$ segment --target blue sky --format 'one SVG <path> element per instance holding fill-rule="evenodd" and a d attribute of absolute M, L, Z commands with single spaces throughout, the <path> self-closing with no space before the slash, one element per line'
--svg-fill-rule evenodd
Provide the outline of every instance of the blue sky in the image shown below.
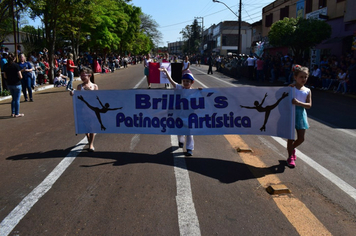
<path fill-rule="evenodd" d="M 152 18 L 160 25 L 159 29 L 163 36 L 162 42 L 159 46 L 167 46 L 167 42 L 172 42 L 179 41 L 181 37 L 179 33 L 185 26 L 193 23 L 195 17 L 204 17 L 204 29 L 206 29 L 212 25 L 217 24 L 222 21 L 233 20 L 238 20 L 236 16 L 223 4 L 219 3 L 215 3 L 211 0 L 180 0 L 176 1 L 168 0 L 164 1 L 160 0 L 132 0 L 131 4 L 141 8 L 144 13 L 152 16 Z M 249 23 L 253 23 L 262 19 L 262 8 L 273 2 L 272 0 L 242 0 L 242 21 L 245 21 Z M 220 0 L 228 6 L 238 15 L 239 0 Z M 201 18 L 197 20 L 201 23 Z"/>
<path fill-rule="evenodd" d="M 236 16 L 224 5 L 220 3 L 215 3 L 211 0 L 179 0 L 175 1 L 169 0 L 132 0 L 130 4 L 140 7 L 144 13 L 151 16 L 159 25 L 158 29 L 162 34 L 163 37 L 160 46 L 167 46 L 167 42 L 173 42 L 181 40 L 181 34 L 178 33 L 186 26 L 193 23 L 195 17 L 203 17 L 204 29 L 206 29 L 212 25 L 217 24 L 222 21 L 234 20 L 238 20 Z M 273 2 L 272 0 L 242 0 L 242 21 L 245 21 L 249 23 L 253 23 L 262 19 L 262 8 Z M 239 0 L 220 0 L 228 6 L 238 15 Z M 41 24 L 39 19 L 34 22 L 30 19 L 28 23 L 36 27 Z M 202 18 L 197 20 L 201 22 Z"/>

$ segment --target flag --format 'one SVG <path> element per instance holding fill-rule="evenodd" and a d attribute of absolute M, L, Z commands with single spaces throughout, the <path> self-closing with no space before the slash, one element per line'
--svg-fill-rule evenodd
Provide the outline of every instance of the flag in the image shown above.
<path fill-rule="evenodd" d="M 152 83 L 159 83 L 161 84 L 170 83 L 167 77 L 166 77 L 165 73 L 161 72 L 160 72 L 159 68 L 166 68 L 170 76 L 171 74 L 171 64 L 169 63 L 151 63 L 150 61 L 149 66 L 149 82 Z"/>

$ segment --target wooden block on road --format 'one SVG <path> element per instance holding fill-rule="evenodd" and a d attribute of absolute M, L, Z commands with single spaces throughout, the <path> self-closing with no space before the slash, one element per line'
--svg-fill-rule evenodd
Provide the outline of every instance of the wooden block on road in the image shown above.
<path fill-rule="evenodd" d="M 275 184 L 277 185 L 272 185 L 268 186 L 266 190 L 267 190 L 268 193 L 272 195 L 283 194 L 288 194 L 292 192 L 284 185 L 282 184 Z"/>

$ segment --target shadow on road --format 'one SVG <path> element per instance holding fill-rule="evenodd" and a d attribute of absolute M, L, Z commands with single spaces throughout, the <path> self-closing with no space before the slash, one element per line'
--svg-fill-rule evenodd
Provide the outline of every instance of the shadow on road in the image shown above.
<path fill-rule="evenodd" d="M 256 167 L 243 163 L 225 160 L 221 160 L 216 158 L 194 157 L 177 157 L 177 160 L 181 158 L 185 160 L 188 171 L 190 171 L 218 180 L 223 183 L 233 183 L 237 181 L 259 178 L 272 174 L 284 173 L 286 165 L 286 161 L 279 161 L 279 164 L 270 167 L 262 168 Z M 102 162 L 92 165 L 80 165 L 80 167 L 88 168 L 92 168 L 105 165 L 122 166 L 134 164 L 142 164 L 146 163 L 164 165 L 175 167 L 172 153 L 172 149 L 171 147 L 158 154 L 133 153 L 127 152 L 95 152 L 91 153 L 87 152 L 83 152 L 79 153 L 78 158 L 91 158 L 107 160 L 110 159 L 114 161 Z M 7 160 L 26 160 L 46 158 L 61 158 L 67 155 L 72 148 L 69 148 L 65 150 L 54 150 L 47 152 L 40 152 L 24 154 L 8 157 Z M 177 166 L 179 168 L 183 167 Z"/>

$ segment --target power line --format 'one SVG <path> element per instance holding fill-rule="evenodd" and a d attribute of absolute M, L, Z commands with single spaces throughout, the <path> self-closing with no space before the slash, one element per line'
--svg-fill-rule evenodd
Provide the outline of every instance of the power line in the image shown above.
<path fill-rule="evenodd" d="M 193 22 L 194 20 L 195 19 L 190 19 L 192 20 L 189 20 L 182 22 L 170 25 L 159 27 L 157 28 L 164 28 L 178 25 L 183 24 L 189 22 Z M 208 15 L 203 16 L 203 17 L 207 17 L 221 12 L 224 11 L 228 10 L 227 9 L 223 9 L 223 10 L 213 13 L 212 13 Z"/>

